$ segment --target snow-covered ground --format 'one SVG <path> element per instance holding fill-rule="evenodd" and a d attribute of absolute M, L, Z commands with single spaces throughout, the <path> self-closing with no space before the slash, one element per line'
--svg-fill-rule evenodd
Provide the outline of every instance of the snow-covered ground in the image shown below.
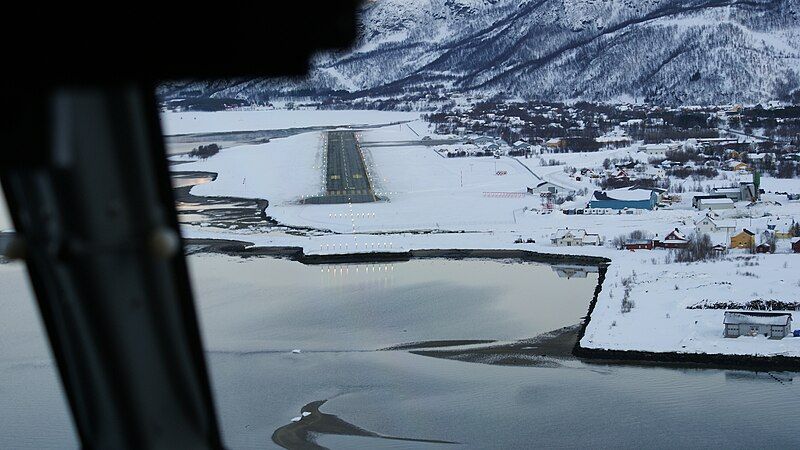
<path fill-rule="evenodd" d="M 389 201 L 350 205 L 305 205 L 300 202 L 304 196 L 319 195 L 324 187 L 322 160 L 322 132 L 310 132 L 283 139 L 275 139 L 268 143 L 227 148 L 211 158 L 177 166 L 176 170 L 217 172 L 219 176 L 216 181 L 194 187 L 191 194 L 206 196 L 232 196 L 248 198 L 267 198 L 270 202 L 268 214 L 285 225 L 308 226 L 341 232 L 362 231 L 380 231 L 422 229 L 468 229 L 490 230 L 499 225 L 513 226 L 516 217 L 531 201 L 523 195 L 527 186 L 533 186 L 540 180 L 515 158 L 446 158 L 427 145 L 371 147 L 368 142 L 399 142 L 417 140 L 425 127 L 418 121 L 410 125 L 398 125 L 362 132 L 359 137 L 366 143 L 364 150 L 369 160 L 376 194 Z M 174 157 L 180 161 L 186 157 Z"/>
<path fill-rule="evenodd" d="M 348 205 L 301 206 L 285 205 L 270 210 L 270 215 L 282 223 L 299 225 L 304 224 L 342 232 L 351 231 L 354 223 L 357 231 L 380 231 L 426 229 L 467 229 L 488 230 L 500 225 L 513 225 L 515 219 L 514 210 L 521 210 L 531 202 L 522 195 L 526 186 L 535 184 L 536 178 L 511 158 L 444 158 L 428 147 L 415 146 L 411 147 L 382 147 L 369 149 L 374 168 L 373 177 L 377 194 L 388 201 Z M 497 171 L 507 173 L 497 176 Z"/>
<path fill-rule="evenodd" d="M 166 112 L 161 114 L 161 122 L 165 136 L 195 133 L 227 132 L 240 131 L 271 130 L 325 126 L 360 125 L 376 125 L 417 119 L 420 113 L 400 112 L 368 111 L 301 110 L 238 110 L 234 111 L 206 112 Z"/>
<path fill-rule="evenodd" d="M 304 133 L 283 139 L 276 139 L 264 144 L 239 146 L 225 149 L 211 158 L 177 166 L 176 170 L 185 171 L 204 171 L 217 173 L 218 177 L 214 182 L 195 186 L 191 191 L 193 195 L 208 196 L 230 196 L 246 198 L 265 198 L 275 205 L 300 200 L 303 195 L 309 196 L 319 194 L 324 184 L 321 155 L 322 141 L 321 133 Z M 173 160 L 182 161 L 187 157 L 176 156 Z"/>
<path fill-rule="evenodd" d="M 523 192 L 543 179 L 575 189 L 587 188 L 590 195 L 595 186 L 590 180 L 575 181 L 559 166 L 541 166 L 537 158 L 445 158 L 432 147 L 405 144 L 427 134 L 425 123 L 418 121 L 363 131 L 360 137 L 376 191 L 386 201 L 348 205 L 300 205 L 303 196 L 319 194 L 323 186 L 321 156 L 323 141 L 317 131 L 258 145 L 231 147 L 204 161 L 177 166 L 177 170 L 201 170 L 221 173 L 217 181 L 192 188 L 195 195 L 265 198 L 271 202 L 266 212 L 283 224 L 335 231 L 311 236 L 296 236 L 254 229 L 238 231 L 185 226 L 185 237 L 244 240 L 259 246 L 300 246 L 308 253 L 334 253 L 376 251 L 397 251 L 426 248 L 522 248 L 545 253 L 592 255 L 613 260 L 592 320 L 582 343 L 585 347 L 635 350 L 786 355 L 800 356 L 800 337 L 776 341 L 757 338 L 723 339 L 722 310 L 689 310 L 685 307 L 705 299 L 728 302 L 767 299 L 798 301 L 795 293 L 800 289 L 800 255 L 789 253 L 788 241 L 780 241 L 778 254 L 750 256 L 733 250 L 725 261 L 689 264 L 665 263 L 666 250 L 625 252 L 610 247 L 610 239 L 639 229 L 661 237 L 676 228 L 689 235 L 702 214 L 691 208 L 691 192 L 672 208 L 624 215 L 566 215 L 560 212 L 542 213 L 541 197 Z M 774 218 L 800 220 L 800 203 L 784 201 L 750 208 L 741 203 L 733 210 L 719 212 L 721 219 L 760 234 Z M 628 148 L 587 154 L 543 155 L 575 167 L 600 168 L 604 159 L 630 155 L 645 162 L 648 156 Z M 554 247 L 549 240 L 549 235 L 564 226 L 602 235 L 607 241 L 603 247 Z M 775 180 L 764 176 L 762 186 L 768 191 L 800 191 L 800 180 Z M 621 313 L 621 282 L 636 273 L 630 296 L 636 305 L 629 313 Z M 728 243 L 729 232 L 712 233 L 714 243 Z M 513 244 L 518 237 L 535 239 L 535 244 Z M 736 257 L 751 257 L 747 267 Z M 445 233 L 415 234 L 419 229 Z M 583 196 L 573 203 L 578 206 L 587 199 Z M 796 312 L 796 329 L 800 317 Z"/>
<path fill-rule="evenodd" d="M 756 299 L 800 302 L 800 254 L 749 255 L 741 251 L 734 251 L 723 261 L 688 264 L 664 264 L 653 254 L 662 252 L 639 251 L 629 255 L 614 258 L 582 344 L 586 348 L 667 352 L 776 355 L 800 356 L 800 338 L 787 338 L 780 340 L 770 340 L 763 336 L 753 337 L 723 338 L 723 309 L 686 309 L 704 301 L 709 303 L 726 302 L 745 303 Z M 621 280 L 631 278 L 630 298 L 635 302 L 630 312 L 621 313 L 621 303 L 625 289 Z M 800 312 L 793 311 L 794 329 L 800 324 Z"/>

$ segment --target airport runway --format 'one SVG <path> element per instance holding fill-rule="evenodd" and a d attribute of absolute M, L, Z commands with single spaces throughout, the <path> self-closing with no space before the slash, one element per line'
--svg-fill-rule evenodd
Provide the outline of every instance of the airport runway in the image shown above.
<path fill-rule="evenodd" d="M 326 190 L 325 195 L 307 199 L 306 203 L 318 204 L 351 203 L 359 203 L 372 202 L 377 200 L 374 194 L 368 175 L 367 170 L 359 144 L 355 137 L 355 133 L 351 131 L 329 131 L 327 135 L 326 162 Z"/>

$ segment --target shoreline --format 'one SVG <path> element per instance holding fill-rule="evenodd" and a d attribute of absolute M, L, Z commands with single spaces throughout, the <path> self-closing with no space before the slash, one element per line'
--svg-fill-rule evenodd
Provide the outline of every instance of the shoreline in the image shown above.
<path fill-rule="evenodd" d="M 633 350 L 615 350 L 583 347 L 580 343 L 590 322 L 606 277 L 608 265 L 600 266 L 598 282 L 593 298 L 590 302 L 586 318 L 583 322 L 573 349 L 572 354 L 583 361 L 589 363 L 623 364 L 642 366 L 677 367 L 715 369 L 730 369 L 747 370 L 759 372 L 766 371 L 785 371 L 796 372 L 800 371 L 800 358 L 783 356 L 765 356 L 726 354 L 702 353 L 656 352 Z"/>
<path fill-rule="evenodd" d="M 580 324 L 552 331 L 529 340 L 504 345 L 465 350 L 430 350 L 422 348 L 411 352 L 416 354 L 477 362 L 486 362 L 488 357 L 497 356 L 501 362 L 491 362 L 496 364 L 517 365 L 543 365 L 541 360 L 531 360 L 531 357 L 542 358 L 534 352 L 518 352 L 516 362 L 512 356 L 514 351 L 527 350 L 521 347 L 538 345 L 550 349 L 556 348 L 554 342 L 547 342 L 547 334 L 557 333 L 550 339 L 556 339 L 562 346 L 568 334 L 575 333 L 568 352 L 545 352 L 547 358 L 575 358 L 590 364 L 620 364 L 624 365 L 746 370 L 758 372 L 765 371 L 781 371 L 800 372 L 800 358 L 784 356 L 765 356 L 703 353 L 659 352 L 631 350 L 614 350 L 582 347 L 580 343 L 590 322 L 606 277 L 607 270 L 612 261 L 606 257 L 543 253 L 519 249 L 425 249 L 391 252 L 328 254 L 306 254 L 303 248 L 291 246 L 253 247 L 251 242 L 235 240 L 205 239 L 185 239 L 186 254 L 209 253 L 219 253 L 243 258 L 264 256 L 284 258 L 310 265 L 348 263 L 401 262 L 416 259 L 444 258 L 449 259 L 477 259 L 514 260 L 550 264 L 570 264 L 599 267 L 598 283 L 588 306 L 588 312 Z M 569 333 L 562 332 L 570 328 Z"/>
<path fill-rule="evenodd" d="M 241 240 L 203 239 L 188 238 L 184 240 L 185 247 L 201 247 L 189 252 L 190 254 L 203 253 L 220 253 L 240 257 L 273 256 L 285 257 L 308 265 L 345 263 L 400 262 L 416 259 L 432 259 L 436 258 L 455 259 L 505 259 L 552 264 L 571 264 L 585 266 L 597 266 L 611 262 L 607 258 L 595 256 L 552 254 L 519 249 L 422 249 L 402 251 L 392 251 L 356 253 L 306 254 L 301 246 L 267 246 L 251 247 L 253 243 Z"/>

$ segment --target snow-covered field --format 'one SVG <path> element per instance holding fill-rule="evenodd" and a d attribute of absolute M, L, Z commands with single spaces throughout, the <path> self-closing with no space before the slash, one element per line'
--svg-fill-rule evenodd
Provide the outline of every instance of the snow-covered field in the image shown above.
<path fill-rule="evenodd" d="M 348 205 L 301 206 L 284 205 L 271 210 L 270 215 L 283 223 L 299 225 L 303 224 L 342 232 L 351 231 L 354 223 L 357 231 L 417 230 L 421 229 L 488 230 L 500 225 L 513 226 L 515 210 L 520 210 L 529 204 L 529 199 L 519 196 L 527 186 L 536 183 L 536 178 L 511 158 L 444 158 L 428 147 L 412 146 L 408 147 L 376 147 L 367 149 L 374 166 L 373 177 L 377 194 L 388 201 Z M 365 132 L 365 138 L 369 138 L 370 132 Z M 498 170 L 507 175 L 497 175 Z"/>
<path fill-rule="evenodd" d="M 396 125 L 360 133 L 366 155 L 370 159 L 376 194 L 389 201 L 351 205 L 300 205 L 303 196 L 318 195 L 324 188 L 322 161 L 323 142 L 321 132 L 310 132 L 258 145 L 246 145 L 224 149 L 215 157 L 177 166 L 176 170 L 217 172 L 219 176 L 216 181 L 194 187 L 191 194 L 206 196 L 232 196 L 248 198 L 265 198 L 270 201 L 268 214 L 285 225 L 308 226 L 341 232 L 368 231 L 423 229 L 468 229 L 490 230 L 499 225 L 513 226 L 517 214 L 531 204 L 530 199 L 522 196 L 527 186 L 533 186 L 540 180 L 515 158 L 445 158 L 430 147 L 420 146 L 369 147 L 369 142 L 398 142 L 420 139 L 408 125 Z M 424 130 L 424 126 L 418 121 L 411 124 L 415 129 Z M 186 157 L 174 157 L 182 161 Z"/>
<path fill-rule="evenodd" d="M 800 254 L 748 255 L 743 251 L 732 251 L 729 257 L 722 261 L 688 264 L 664 264 L 658 261 L 657 252 L 639 251 L 632 254 L 614 258 L 582 344 L 586 348 L 667 352 L 776 355 L 800 356 L 800 338 L 787 338 L 780 340 L 770 340 L 763 336 L 753 337 L 723 338 L 723 309 L 686 309 L 705 300 L 710 303 L 725 302 L 745 303 L 754 300 L 800 301 Z M 621 313 L 621 304 L 625 289 L 621 280 L 631 278 L 630 298 L 635 302 L 630 312 Z M 800 322 L 800 311 L 793 313 L 794 329 Z"/>
<path fill-rule="evenodd" d="M 627 215 L 565 215 L 559 211 L 544 214 L 539 196 L 522 194 L 542 179 L 575 189 L 595 189 L 591 181 L 576 181 L 565 173 L 562 166 L 540 166 L 538 159 L 482 157 L 445 158 L 432 147 L 405 144 L 427 134 L 425 122 L 419 121 L 367 130 L 359 134 L 376 191 L 386 201 L 348 205 L 301 205 L 298 199 L 319 193 L 323 187 L 321 156 L 323 142 L 319 132 L 307 133 L 258 145 L 231 147 L 204 161 L 181 165 L 175 170 L 200 170 L 220 173 L 218 180 L 192 188 L 195 195 L 265 198 L 271 202 L 266 213 L 284 224 L 335 231 L 302 237 L 255 229 L 238 231 L 185 226 L 186 237 L 244 240 L 259 246 L 300 246 L 308 253 L 331 253 L 404 250 L 427 248 L 523 248 L 539 252 L 600 256 L 613 260 L 583 343 L 585 347 L 657 351 L 800 355 L 800 339 L 722 338 L 722 310 L 689 310 L 685 307 L 705 299 L 728 302 L 767 299 L 798 302 L 800 255 L 790 253 L 787 241 L 780 241 L 778 254 L 752 256 L 732 251 L 725 262 L 687 264 L 665 263 L 666 250 L 624 252 L 610 247 L 611 238 L 640 229 L 661 237 L 676 228 L 689 235 L 702 214 L 691 208 L 691 192 L 672 208 Z M 800 220 L 800 203 L 785 201 L 748 208 L 741 204 L 734 210 L 720 212 L 721 219 L 760 234 L 773 218 Z M 601 234 L 607 241 L 605 246 L 554 247 L 548 237 L 558 229 L 567 227 Z M 605 158 L 620 158 L 629 154 L 642 161 L 647 155 L 621 149 L 587 154 L 543 155 L 575 167 L 600 167 Z M 630 296 L 636 305 L 629 313 L 621 313 L 621 282 L 636 273 Z M 765 177 L 762 185 L 768 192 L 800 189 L 800 180 L 776 180 Z M 713 233 L 714 243 L 728 243 L 729 233 Z M 535 244 L 513 244 L 518 237 L 535 239 Z M 736 257 L 751 257 L 747 267 Z M 588 198 L 580 197 L 573 203 L 578 206 Z M 421 229 L 435 234 L 417 234 Z"/>
<path fill-rule="evenodd" d="M 267 198 L 271 204 L 277 205 L 298 200 L 304 195 L 317 195 L 323 188 L 323 174 L 321 168 L 321 152 L 322 142 L 320 133 L 305 133 L 257 145 L 246 145 L 224 149 L 218 154 L 211 158 L 177 166 L 178 171 L 205 171 L 217 173 L 218 177 L 214 182 L 195 186 L 191 191 L 193 195 L 208 196 L 229 196 L 247 198 Z M 186 157 L 176 156 L 174 160 L 181 161 Z"/>
<path fill-rule="evenodd" d="M 325 126 L 360 125 L 376 125 L 417 119 L 420 114 L 405 112 L 360 111 L 306 110 L 239 110 L 237 111 L 203 112 L 168 112 L 162 113 L 161 118 L 163 132 L 165 136 L 195 133 L 227 132 L 240 131 L 271 130 Z"/>

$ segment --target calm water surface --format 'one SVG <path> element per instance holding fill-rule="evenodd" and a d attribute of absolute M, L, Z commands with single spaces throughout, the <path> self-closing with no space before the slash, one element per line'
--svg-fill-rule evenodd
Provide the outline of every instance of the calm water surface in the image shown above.
<path fill-rule="evenodd" d="M 189 260 L 219 416 L 226 444 L 231 448 L 274 448 L 272 433 L 298 415 L 303 404 L 328 398 L 321 410 L 365 430 L 395 437 L 456 441 L 462 445 L 432 444 L 350 436 L 316 435 L 317 444 L 331 448 L 359 449 L 612 447 L 616 448 L 775 447 L 797 448 L 800 443 L 800 424 L 797 413 L 800 385 L 794 374 L 756 374 L 745 372 L 592 365 L 566 360 L 560 368 L 494 366 L 431 358 L 400 351 L 374 350 L 406 342 L 449 339 L 489 339 L 513 341 L 575 323 L 585 313 L 598 276 L 562 278 L 548 266 L 487 261 L 417 260 L 403 263 L 367 265 L 307 266 L 291 261 L 266 258 L 241 259 L 217 255 L 196 255 Z M 19 265 L 0 264 L 0 448 L 75 448 L 77 443 L 28 288 Z"/>
<path fill-rule="evenodd" d="M 214 350 L 257 351 L 279 351 L 297 349 L 305 351 L 340 350 L 373 350 L 402 343 L 431 340 L 472 339 L 513 340 L 530 337 L 576 322 L 586 314 L 589 301 L 597 282 L 597 274 L 579 279 L 558 278 L 549 266 L 476 260 L 416 260 L 402 263 L 317 266 L 273 258 L 241 259 L 221 256 L 199 255 L 189 259 L 208 348 Z"/>
<path fill-rule="evenodd" d="M 561 278 L 550 266 L 478 260 L 418 260 L 390 265 L 306 266 L 295 262 L 265 258 L 245 260 L 216 256 L 200 256 L 191 259 L 211 366 L 226 442 L 237 449 L 271 447 L 271 433 L 299 414 L 300 408 L 313 400 L 331 399 L 320 409 L 371 432 L 408 438 L 460 441 L 460 448 L 598 447 L 661 448 L 712 446 L 738 447 L 800 444 L 800 422 L 795 417 L 800 388 L 790 374 L 779 374 L 780 382 L 768 375 L 741 372 L 590 365 L 568 360 L 563 368 L 507 367 L 428 358 L 401 351 L 377 352 L 372 350 L 406 342 L 447 339 L 522 339 L 577 322 L 585 314 L 598 277 L 593 273 L 584 278 Z M 330 448 L 442 448 L 455 446 L 319 434 L 317 443 Z M 740 406 L 744 404 L 771 411 L 765 415 Z"/>

